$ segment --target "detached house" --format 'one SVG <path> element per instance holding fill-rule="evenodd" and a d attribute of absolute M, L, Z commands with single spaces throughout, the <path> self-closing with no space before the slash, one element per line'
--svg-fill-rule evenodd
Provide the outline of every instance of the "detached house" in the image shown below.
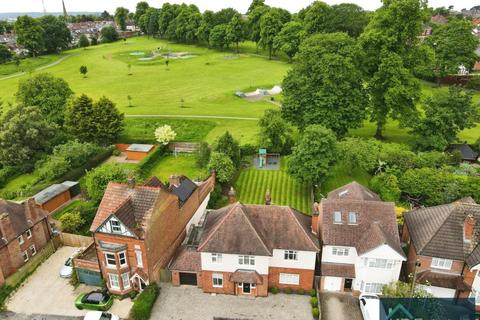
<path fill-rule="evenodd" d="M 479 244 L 480 226 L 480 205 L 476 204 L 471 198 L 465 198 L 453 203 L 426 208 L 416 209 L 405 214 L 405 222 L 402 240 L 409 245 L 408 251 L 407 272 L 411 274 L 416 273 L 417 283 L 429 285 L 424 288 L 437 297 L 453 298 L 458 297 L 464 298 L 470 296 L 475 298 L 480 303 L 480 248 Z M 480 311 L 480 304 L 477 308 Z"/>
<path fill-rule="evenodd" d="M 197 184 L 185 177 L 172 176 L 168 187 L 164 185 L 156 178 L 151 178 L 143 185 L 136 185 L 134 180 L 130 179 L 128 184 L 109 183 L 91 227 L 93 233 L 94 245 L 86 249 L 74 262 L 81 279 L 93 282 L 98 282 L 100 275 L 105 281 L 110 292 L 123 295 L 133 290 L 141 290 L 151 282 L 158 282 L 161 277 L 161 273 L 171 259 L 177 248 L 183 241 L 190 225 L 198 222 L 206 208 L 215 183 L 215 177 L 213 174 L 208 180 Z"/>
<path fill-rule="evenodd" d="M 0 287 L 4 282 L 6 277 L 10 276 L 15 272 L 40 250 L 43 249 L 51 238 L 51 231 L 48 219 L 48 212 L 36 206 L 34 199 L 30 199 L 21 204 L 4 200 L 0 200 Z"/>
<path fill-rule="evenodd" d="M 330 291 L 352 291 L 366 293 L 380 293 L 384 285 L 398 280 L 402 264 L 407 259 L 401 247 L 395 212 L 395 207 L 393 203 L 380 201 L 380 197 L 355 181 L 331 192 L 320 203 L 315 205 L 314 222 L 314 231 L 318 231 L 322 247 L 321 260 L 321 276 L 320 289 Z"/>
<path fill-rule="evenodd" d="M 266 296 L 270 287 L 300 289 L 307 290 L 313 288 L 316 259 L 319 251 L 318 238 L 311 232 L 311 218 L 289 207 L 269 205 L 244 205 L 240 203 L 235 203 L 221 209 L 208 212 L 197 226 L 193 227 L 186 242 L 178 251 L 169 268 L 172 272 L 172 281 L 174 285 L 189 284 L 199 286 L 205 293 L 217 293 L 237 295 Z"/>

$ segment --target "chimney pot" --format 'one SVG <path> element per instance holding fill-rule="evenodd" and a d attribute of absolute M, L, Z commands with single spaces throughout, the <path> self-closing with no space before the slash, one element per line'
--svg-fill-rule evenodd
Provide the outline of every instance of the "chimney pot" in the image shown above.
<path fill-rule="evenodd" d="M 5 212 L 0 215 L 0 230 L 2 234 L 2 237 L 9 241 L 15 237 L 15 233 L 14 233 L 10 218 L 8 213 Z"/>
<path fill-rule="evenodd" d="M 133 175 L 129 175 L 127 181 L 128 187 L 133 190 L 134 189 L 136 184 L 136 180 L 134 176 Z"/>
<path fill-rule="evenodd" d="M 265 205 L 271 205 L 272 201 L 272 199 L 271 194 L 269 190 L 267 190 L 265 196 Z"/>
<path fill-rule="evenodd" d="M 172 175 L 169 177 L 169 181 L 171 187 L 172 186 L 178 187 L 180 184 L 180 178 L 179 176 L 175 174 L 176 175 Z"/>
<path fill-rule="evenodd" d="M 234 186 L 232 186 L 229 191 L 228 194 L 228 199 L 230 204 L 236 203 L 237 202 L 236 197 L 236 193 L 233 187 Z"/>
<path fill-rule="evenodd" d="M 464 233 L 464 239 L 467 241 L 471 241 L 473 237 L 475 223 L 475 219 L 473 215 L 472 214 L 468 214 L 465 218 L 464 223 L 464 229 L 463 227 Z"/>

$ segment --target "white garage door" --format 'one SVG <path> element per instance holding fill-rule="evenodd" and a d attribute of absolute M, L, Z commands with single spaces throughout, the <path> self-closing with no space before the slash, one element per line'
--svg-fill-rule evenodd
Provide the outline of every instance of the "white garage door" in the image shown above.
<path fill-rule="evenodd" d="M 325 277 L 324 286 L 324 290 L 331 291 L 341 291 L 342 278 L 338 277 Z"/>

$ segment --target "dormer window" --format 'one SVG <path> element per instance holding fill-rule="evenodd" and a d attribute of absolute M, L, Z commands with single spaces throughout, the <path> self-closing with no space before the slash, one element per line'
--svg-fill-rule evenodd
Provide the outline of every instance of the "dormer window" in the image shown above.
<path fill-rule="evenodd" d="M 334 223 L 337 224 L 341 224 L 342 222 L 342 215 L 340 211 L 336 211 L 335 213 L 334 211 Z"/>
<path fill-rule="evenodd" d="M 110 222 L 110 224 L 112 232 L 117 233 L 121 233 L 121 227 L 120 222 L 114 219 L 111 219 Z"/>
<path fill-rule="evenodd" d="M 349 212 L 349 224 L 357 224 L 357 213 L 355 212 Z"/>

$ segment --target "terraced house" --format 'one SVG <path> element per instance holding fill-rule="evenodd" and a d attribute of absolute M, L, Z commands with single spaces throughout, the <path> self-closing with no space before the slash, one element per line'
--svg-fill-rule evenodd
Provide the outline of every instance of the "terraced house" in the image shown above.
<path fill-rule="evenodd" d="M 475 299 L 479 303 L 476 308 L 480 312 L 480 248 L 479 244 L 480 226 L 480 205 L 476 204 L 472 198 L 465 198 L 452 203 L 432 207 L 416 209 L 405 214 L 405 221 L 402 239 L 408 246 L 408 253 L 407 272 L 411 274 L 416 273 L 417 282 L 422 285 L 426 285 L 425 289 L 436 297 L 453 298 L 459 297 L 464 298 L 469 296 Z"/>
<path fill-rule="evenodd" d="M 383 285 L 398 280 L 402 265 L 406 257 L 401 247 L 396 218 L 394 203 L 381 201 L 379 196 L 356 182 L 352 182 L 329 193 L 315 208 L 314 218 L 317 222 L 322 249 L 321 260 L 321 276 L 320 289 L 330 291 L 349 291 L 367 293 L 380 293 Z"/>
<path fill-rule="evenodd" d="M 106 284 L 110 292 L 122 295 L 134 290 L 140 291 L 151 282 L 158 282 L 161 277 L 161 273 L 171 259 L 177 248 L 182 242 L 190 225 L 198 222 L 206 208 L 215 183 L 215 176 L 213 175 L 203 182 L 195 183 L 183 176 L 171 176 L 169 186 L 163 184 L 156 178 L 150 178 L 144 185 L 137 185 L 133 179 L 129 180 L 128 184 L 109 183 L 90 229 L 93 233 L 94 244 L 73 261 L 81 279 L 95 282 L 93 277 L 105 279 Z"/>
<path fill-rule="evenodd" d="M 185 244 L 180 247 L 169 268 L 172 272 L 173 285 L 189 284 L 199 286 L 205 293 L 217 293 L 237 295 L 268 296 L 268 288 L 287 288 L 307 290 L 313 288 L 315 267 L 319 249 L 318 239 L 311 229 L 311 218 L 289 207 L 270 205 L 244 205 L 237 202 L 221 209 L 208 212 L 197 226 L 193 227 Z"/>

